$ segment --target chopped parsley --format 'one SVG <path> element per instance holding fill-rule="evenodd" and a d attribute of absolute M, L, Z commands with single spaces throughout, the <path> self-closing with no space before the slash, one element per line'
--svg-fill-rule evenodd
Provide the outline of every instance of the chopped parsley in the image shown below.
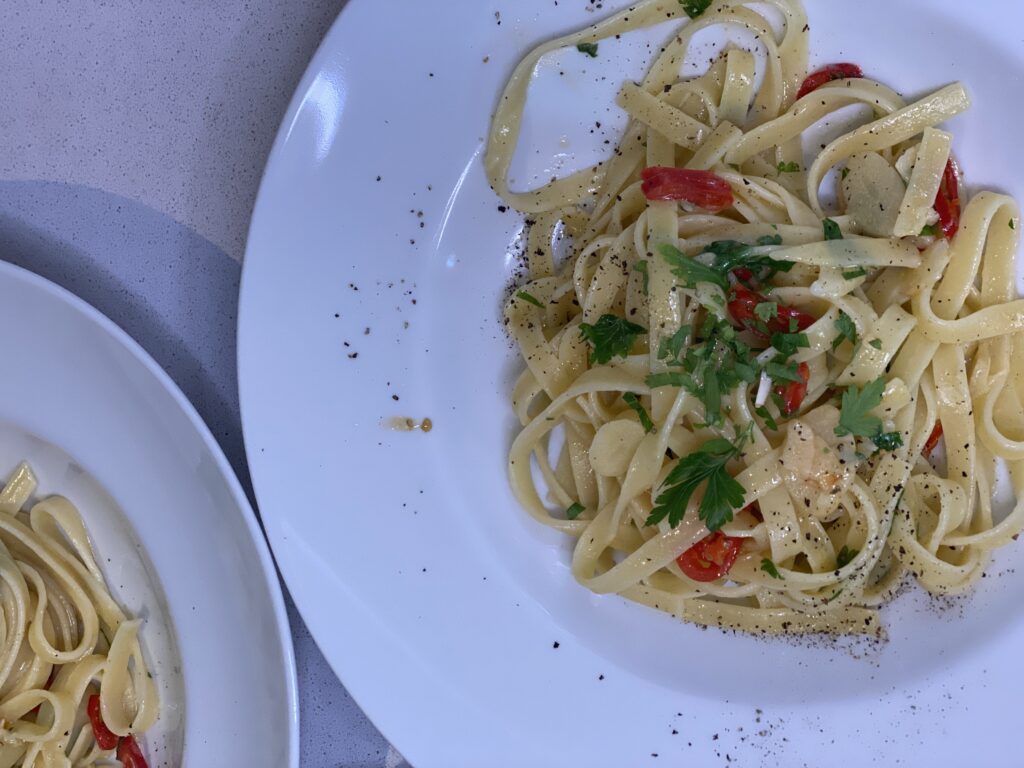
<path fill-rule="evenodd" d="M 838 224 L 833 220 L 829 218 L 824 218 L 822 221 L 824 236 L 825 241 L 844 239 L 842 232 Z"/>
<path fill-rule="evenodd" d="M 524 290 L 521 290 L 516 293 L 516 297 L 528 302 L 538 307 L 543 308 L 543 305 L 536 297 Z"/>
<path fill-rule="evenodd" d="M 754 412 L 764 420 L 766 426 L 773 431 L 778 431 L 779 428 L 777 423 L 765 406 L 759 406 L 754 409 Z"/>
<path fill-rule="evenodd" d="M 849 173 L 849 168 L 845 167 L 844 167 L 841 172 L 840 176 L 842 180 L 846 180 L 845 179 Z"/>
<path fill-rule="evenodd" d="M 649 291 L 649 277 L 648 262 L 645 260 L 638 260 L 632 268 L 643 275 L 642 290 L 644 295 L 648 295 Z"/>
<path fill-rule="evenodd" d="M 799 372 L 798 365 L 794 362 L 784 362 L 770 361 L 766 367 L 766 371 L 771 378 L 777 382 L 783 382 L 804 383 L 805 381 Z"/>
<path fill-rule="evenodd" d="M 598 43 L 581 43 L 576 46 L 578 51 L 596 59 L 598 52 Z"/>
<path fill-rule="evenodd" d="M 788 272 L 794 265 L 790 262 L 780 261 L 765 255 L 756 256 L 752 252 L 755 246 L 732 240 L 713 241 L 705 248 L 705 252 L 715 255 L 714 268 L 726 274 L 735 268 L 744 267 L 755 271 L 766 269 L 770 271 L 769 277 L 777 272 Z M 762 236 L 756 240 L 756 246 L 777 246 L 782 245 L 782 237 L 778 234 Z"/>
<path fill-rule="evenodd" d="M 862 267 L 857 267 L 849 270 L 845 270 L 841 273 L 843 278 L 847 280 L 851 280 L 866 276 L 868 272 Z"/>
<path fill-rule="evenodd" d="M 728 289 L 728 281 L 725 273 L 712 268 L 683 254 L 679 249 L 669 244 L 661 244 L 658 250 L 672 268 L 671 270 L 674 275 L 682 280 L 685 287 L 695 288 L 697 284 L 703 282 L 719 286 L 724 291 Z"/>
<path fill-rule="evenodd" d="M 939 231 L 936 225 L 930 224 L 926 224 L 922 229 L 919 236 L 925 237 L 927 236 L 934 237 L 938 235 Z"/>
<path fill-rule="evenodd" d="M 790 161 L 792 162 L 779 162 L 777 166 L 777 173 L 780 175 L 784 173 L 796 173 L 800 171 L 800 165 L 796 162 Z"/>
<path fill-rule="evenodd" d="M 857 329 L 855 324 L 851 317 L 844 312 L 840 311 L 839 317 L 833 323 L 840 334 L 833 340 L 832 349 L 834 351 L 842 344 L 844 340 L 848 340 L 854 346 L 857 340 Z"/>
<path fill-rule="evenodd" d="M 654 432 L 655 426 L 648 413 L 640 401 L 639 397 L 635 393 L 627 392 L 622 396 L 625 403 L 638 415 L 640 422 L 646 433 Z"/>
<path fill-rule="evenodd" d="M 783 357 L 788 357 L 796 353 L 798 349 L 811 347 L 806 333 L 799 332 L 793 333 L 781 333 L 777 332 L 772 334 L 770 338 L 770 342 L 773 348 L 779 352 Z"/>
<path fill-rule="evenodd" d="M 668 364 L 681 367 L 682 371 L 650 374 L 645 381 L 650 387 L 673 386 L 685 388 L 704 404 L 706 423 L 717 424 L 721 419 L 721 397 L 742 383 L 753 384 L 760 373 L 749 347 L 739 340 L 737 329 L 709 313 L 696 333 L 700 341 L 687 348 L 680 359 L 678 355 L 682 350 L 682 340 L 677 338 L 679 332 L 669 340 L 663 340 L 659 353 L 665 353 L 666 358 L 674 352 L 677 357 Z"/>
<path fill-rule="evenodd" d="M 686 387 L 690 379 L 686 374 L 675 372 L 660 372 L 662 373 L 650 374 L 646 377 L 646 382 L 650 387 L 655 388 L 665 386 Z"/>
<path fill-rule="evenodd" d="M 624 357 L 629 354 L 636 336 L 647 333 L 646 329 L 622 318 L 611 314 L 604 314 L 598 320 L 596 324 L 580 323 L 580 329 L 581 337 L 589 342 L 593 348 L 590 357 L 591 362 L 600 364 L 609 362 L 613 357 Z"/>
<path fill-rule="evenodd" d="M 740 455 L 748 433 L 741 436 L 736 445 L 723 438 L 712 439 L 695 452 L 681 459 L 665 479 L 663 490 L 656 500 L 656 504 L 645 524 L 653 526 L 667 517 L 670 526 L 674 528 L 682 521 L 689 501 L 695 491 L 706 481 L 705 492 L 698 509 L 698 515 L 710 531 L 716 531 L 733 519 L 733 511 L 742 508 L 745 494 L 743 486 L 728 473 L 726 466 L 730 460 Z"/>
<path fill-rule="evenodd" d="M 883 345 L 882 341 L 876 338 L 868 342 L 869 345 L 877 350 L 881 350 Z"/>
<path fill-rule="evenodd" d="M 690 325 L 683 325 L 671 336 L 661 337 L 657 358 L 661 360 L 667 361 L 669 365 L 682 365 L 679 359 L 680 354 L 685 346 L 692 329 Z"/>
<path fill-rule="evenodd" d="M 881 433 L 881 419 L 869 413 L 881 403 L 886 384 L 884 377 L 880 377 L 859 390 L 855 385 L 847 388 L 842 394 L 839 424 L 833 429 L 836 435 L 842 437 L 848 435 L 871 438 Z"/>
<path fill-rule="evenodd" d="M 743 267 L 755 271 L 769 270 L 767 275 L 761 275 L 762 279 L 766 279 L 777 272 L 788 272 L 794 265 L 790 262 L 780 261 L 765 255 L 753 255 L 755 246 L 731 240 L 711 242 L 703 251 L 714 255 L 714 261 L 710 266 L 689 257 L 670 244 L 663 244 L 658 248 L 661 254 L 672 267 L 672 273 L 681 279 L 686 287 L 695 287 L 697 283 L 703 282 L 717 285 L 724 291 L 729 288 L 728 275 L 732 270 Z M 762 236 L 757 241 L 757 246 L 781 245 L 782 241 L 781 235 Z"/>
<path fill-rule="evenodd" d="M 703 14 L 711 4 L 712 0 L 679 0 L 680 4 L 691 19 L 696 18 Z"/>
<path fill-rule="evenodd" d="M 754 314 L 765 323 L 777 317 L 778 313 L 778 304 L 774 302 L 763 302 L 757 304 L 754 308 Z"/>
<path fill-rule="evenodd" d="M 585 507 L 579 502 L 576 502 L 566 509 L 566 518 L 570 520 L 575 520 L 579 515 L 585 511 Z"/>
<path fill-rule="evenodd" d="M 836 560 L 837 568 L 842 568 L 844 567 L 854 560 L 859 553 L 858 549 L 847 547 L 849 546 L 844 545 L 838 554 Z"/>
<path fill-rule="evenodd" d="M 767 558 L 763 558 L 761 562 L 761 570 L 765 572 L 774 579 L 780 579 L 784 578 L 780 574 L 777 567 L 771 559 Z"/>
<path fill-rule="evenodd" d="M 903 446 L 903 441 L 901 433 L 897 431 L 881 433 L 881 431 L 871 439 L 880 450 L 892 452 Z"/>

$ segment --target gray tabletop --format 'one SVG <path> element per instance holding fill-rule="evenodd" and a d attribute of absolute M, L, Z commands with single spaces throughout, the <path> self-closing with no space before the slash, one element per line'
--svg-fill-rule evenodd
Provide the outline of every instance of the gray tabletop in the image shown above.
<path fill-rule="evenodd" d="M 78 294 L 123 327 L 168 371 L 204 417 L 245 486 L 249 486 L 238 415 L 235 361 L 237 290 L 249 219 L 265 160 L 294 86 L 344 0 L 4 0 L 0 5 L 0 139 L 0 257 L 35 271 Z M 289 600 L 299 679 L 303 768 L 356 768 L 403 765 L 402 757 L 389 746 L 335 678 Z"/>

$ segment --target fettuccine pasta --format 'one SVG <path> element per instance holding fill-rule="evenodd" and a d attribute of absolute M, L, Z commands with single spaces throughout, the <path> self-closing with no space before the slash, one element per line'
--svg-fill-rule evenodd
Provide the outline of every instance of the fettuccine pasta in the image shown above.
<path fill-rule="evenodd" d="M 158 714 L 157 694 L 137 639 L 142 620 L 128 618 L 112 597 L 96 561 L 83 521 L 74 506 L 64 497 L 51 496 L 30 503 L 38 484 L 29 466 L 21 464 L 0 493 L 0 768 L 80 768 L 119 764 L 127 768 L 145 768 L 146 762 L 135 738 L 152 725 Z"/>
<path fill-rule="evenodd" d="M 522 426 L 510 450 L 509 470 L 515 495 L 535 520 L 576 538 L 571 567 L 578 582 L 598 594 L 614 593 L 696 623 L 759 633 L 883 633 L 877 612 L 908 574 L 933 595 L 961 594 L 980 578 L 994 549 L 1010 542 L 1024 527 L 1022 504 L 1003 517 L 992 510 L 998 462 L 1005 462 L 1018 498 L 1024 481 L 1024 380 L 1010 360 L 1024 360 L 1024 306 L 1012 286 L 1020 214 L 1013 199 L 987 191 L 967 198 L 952 154 L 953 137 L 938 126 L 971 106 L 962 84 L 947 85 L 913 103 L 844 62 L 808 74 L 808 21 L 799 0 L 769 0 L 783 22 L 774 26 L 760 4 L 726 0 L 705 3 L 645 0 L 595 25 L 533 49 L 515 69 L 495 112 L 484 163 L 492 186 L 507 203 L 530 216 L 527 253 L 530 279 L 509 298 L 504 317 L 527 366 L 514 386 L 512 407 Z M 669 19 L 680 19 L 641 83 L 624 83 L 617 100 L 630 122 L 610 159 L 535 189 L 512 192 L 508 179 L 533 70 L 545 54 L 570 46 L 594 56 L 620 34 Z M 678 75 L 696 31 L 715 25 L 743 28 L 766 55 L 728 47 L 702 75 L 685 80 Z M 852 104 L 871 108 L 867 121 L 821 147 L 808 142 L 809 130 Z M 555 241 L 567 238 L 573 245 L 564 265 L 555 256 Z M 834 187 L 837 208 L 824 201 Z"/>

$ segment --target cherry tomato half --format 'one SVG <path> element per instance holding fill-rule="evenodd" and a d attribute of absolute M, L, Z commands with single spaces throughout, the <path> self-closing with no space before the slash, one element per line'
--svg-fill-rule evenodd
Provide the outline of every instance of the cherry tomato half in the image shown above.
<path fill-rule="evenodd" d="M 104 750 L 111 750 L 117 747 L 119 737 L 108 729 L 102 718 L 100 703 L 100 696 L 97 694 L 92 694 L 87 701 L 87 714 L 89 718 L 97 745 Z"/>
<path fill-rule="evenodd" d="M 641 189 L 647 200 L 674 200 L 685 201 L 711 212 L 716 213 L 731 207 L 734 201 L 732 190 L 727 181 L 721 177 L 709 171 L 685 169 L 661 166 L 647 167 L 641 172 L 642 182 Z"/>
<path fill-rule="evenodd" d="M 948 239 L 952 239 L 959 229 L 961 210 L 961 204 L 959 194 L 959 178 L 955 164 L 951 158 L 945 167 L 940 187 L 935 200 L 934 207 L 939 216 L 939 224 L 944 236 Z"/>
<path fill-rule="evenodd" d="M 855 64 L 849 63 L 839 63 L 828 65 L 810 74 L 803 82 L 797 94 L 798 99 L 812 92 L 827 83 L 838 79 L 859 78 L 863 76 L 861 68 Z"/>
<path fill-rule="evenodd" d="M 940 421 L 936 421 L 935 425 L 922 450 L 922 455 L 927 457 L 934 451 L 943 435 L 943 428 Z"/>
<path fill-rule="evenodd" d="M 763 337 L 767 336 L 759 322 L 754 310 L 757 305 L 769 301 L 765 296 L 742 285 L 734 285 L 731 290 L 731 299 L 728 304 L 728 312 L 738 323 Z M 766 324 L 769 333 L 790 333 L 790 319 L 796 320 L 796 331 L 803 331 L 815 322 L 814 317 L 788 305 L 777 304 L 777 314 Z"/>
<path fill-rule="evenodd" d="M 741 538 L 728 536 L 720 531 L 716 531 L 681 554 L 677 559 L 677 563 L 685 575 L 694 581 L 703 582 L 714 581 L 726 575 L 735 563 L 743 543 Z"/>
<path fill-rule="evenodd" d="M 786 382 L 775 387 L 773 391 L 780 396 L 783 402 L 782 415 L 788 416 L 797 411 L 805 398 L 807 392 L 810 372 L 807 363 L 803 362 L 797 366 L 798 375 L 802 378 L 802 382 Z"/>

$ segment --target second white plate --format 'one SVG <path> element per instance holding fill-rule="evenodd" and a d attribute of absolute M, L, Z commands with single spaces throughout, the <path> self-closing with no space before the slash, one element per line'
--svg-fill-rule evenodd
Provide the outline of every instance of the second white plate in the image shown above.
<path fill-rule="evenodd" d="M 62 494 L 80 509 L 112 593 L 131 614 L 146 619 L 140 638 L 161 696 L 160 719 L 142 738 L 152 768 L 227 766 L 277 768 L 298 766 L 298 713 L 291 639 L 279 582 L 254 514 L 223 454 L 199 416 L 161 368 L 119 328 L 75 296 L 33 274 L 0 261 L 0 345 L 5 363 L 0 382 L 0 475 L 6 476 L 20 460 L 28 461 L 39 476 L 39 495 Z"/>

